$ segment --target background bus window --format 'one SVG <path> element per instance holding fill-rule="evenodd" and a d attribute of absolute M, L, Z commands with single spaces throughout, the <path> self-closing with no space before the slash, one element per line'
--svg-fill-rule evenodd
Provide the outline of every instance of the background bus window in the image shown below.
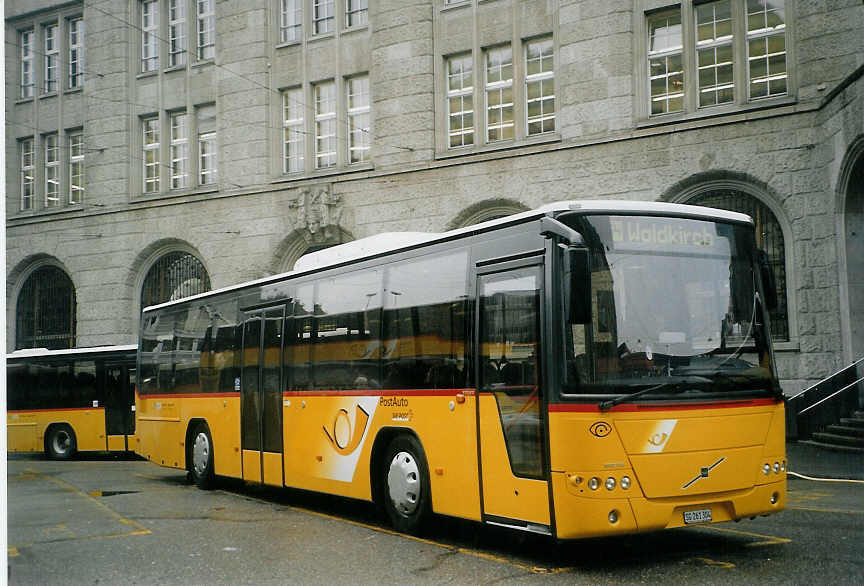
<path fill-rule="evenodd" d="M 539 370 L 539 308 L 542 274 L 539 266 L 481 276 L 479 282 L 481 333 L 480 340 L 481 390 L 493 392 L 497 402 L 512 470 L 515 475 L 536 478 L 542 476 L 542 451 L 539 403 L 540 397 Z"/>
<path fill-rule="evenodd" d="M 388 267 L 385 278 L 383 362 L 384 360 L 384 389 L 409 389 L 462 388 L 466 385 L 465 358 L 465 321 L 467 252 L 461 251 L 457 253 L 414 260 Z"/>

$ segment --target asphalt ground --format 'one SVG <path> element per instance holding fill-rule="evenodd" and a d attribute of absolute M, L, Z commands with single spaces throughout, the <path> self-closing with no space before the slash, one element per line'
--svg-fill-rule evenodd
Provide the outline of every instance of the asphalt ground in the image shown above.
<path fill-rule="evenodd" d="M 480 584 L 502 582 L 521 583 L 614 584 L 653 583 L 680 584 L 864 584 L 864 482 L 822 482 L 789 477 L 789 508 L 779 515 L 749 521 L 686 528 L 629 536 L 557 543 L 549 539 L 447 518 L 437 518 L 423 539 L 391 532 L 371 504 L 289 490 L 268 489 L 224 480 L 216 491 L 203 492 L 186 483 L 185 473 L 140 460 L 97 457 L 68 462 L 51 462 L 39 456 L 15 456 L 7 461 L 9 569 L 10 584 L 332 584 L 429 583 Z M 858 476 L 864 471 L 860 461 L 793 444 L 788 451 L 791 471 L 814 477 Z"/>

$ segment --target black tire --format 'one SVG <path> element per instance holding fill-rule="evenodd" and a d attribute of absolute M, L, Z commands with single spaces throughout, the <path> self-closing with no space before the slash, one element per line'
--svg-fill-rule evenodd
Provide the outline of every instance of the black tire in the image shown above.
<path fill-rule="evenodd" d="M 381 501 L 394 528 L 399 531 L 410 534 L 419 534 L 431 514 L 430 485 L 427 462 L 423 448 L 415 436 L 406 434 L 395 437 L 387 448 L 381 468 Z"/>
<path fill-rule="evenodd" d="M 77 440 L 73 430 L 68 424 L 60 424 L 51 427 L 46 435 L 45 442 L 45 450 L 48 457 L 54 460 L 70 460 L 77 451 Z"/>
<path fill-rule="evenodd" d="M 201 490 L 208 490 L 214 487 L 215 481 L 213 465 L 213 456 L 214 452 L 212 438 L 207 423 L 201 422 L 196 425 L 190 437 L 190 443 L 187 464 L 188 470 L 192 480 Z"/>

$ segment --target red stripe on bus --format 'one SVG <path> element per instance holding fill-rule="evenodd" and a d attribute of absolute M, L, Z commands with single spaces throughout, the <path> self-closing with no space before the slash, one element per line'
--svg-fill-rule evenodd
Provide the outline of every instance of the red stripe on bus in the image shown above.
<path fill-rule="evenodd" d="M 307 390 L 289 391 L 283 391 L 283 397 L 302 396 L 306 397 L 311 396 L 447 396 L 461 393 L 467 396 L 472 396 L 476 393 L 474 389 L 394 389 L 390 390 L 331 390 L 311 391 Z"/>
<path fill-rule="evenodd" d="M 705 402 L 682 404 L 644 405 L 628 404 L 617 405 L 607 410 L 609 412 L 669 411 L 715 409 L 749 407 L 773 405 L 780 402 L 774 399 L 754 399 L 750 400 L 711 402 Z M 601 412 L 597 404 L 558 404 L 549 404 L 549 412 Z"/>
<path fill-rule="evenodd" d="M 211 397 L 215 398 L 220 397 L 239 397 L 241 392 L 233 392 L 211 393 L 201 392 L 203 393 L 166 394 L 153 394 L 139 395 L 140 399 L 184 398 L 204 398 Z"/>
<path fill-rule="evenodd" d="M 47 412 L 64 411 L 69 411 L 96 410 L 103 410 L 105 409 L 104 405 L 99 407 L 89 407 L 67 408 L 57 408 L 35 409 L 13 410 L 7 410 L 8 414 L 17 413 Z"/>

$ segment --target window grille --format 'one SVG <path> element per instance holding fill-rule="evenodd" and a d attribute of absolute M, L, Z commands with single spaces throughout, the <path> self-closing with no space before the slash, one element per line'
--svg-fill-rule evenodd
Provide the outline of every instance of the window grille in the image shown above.
<path fill-rule="evenodd" d="M 318 84 L 314 86 L 315 104 L 315 146 L 316 168 L 324 168 L 336 166 L 337 149 L 336 142 L 336 102 L 335 83 L 331 81 Z"/>
<path fill-rule="evenodd" d="M 37 347 L 52 349 L 61 349 L 75 347 L 76 313 L 76 297 L 73 283 L 63 270 L 55 266 L 44 266 L 34 271 L 26 280 L 18 296 L 16 311 L 16 349 Z"/>
<path fill-rule="evenodd" d="M 555 90 L 554 67 L 554 49 L 552 39 L 542 39 L 527 44 L 525 53 L 526 65 L 526 74 L 525 79 L 526 87 L 527 135 L 533 135 L 555 131 Z"/>
<path fill-rule="evenodd" d="M 84 79 L 83 75 L 84 69 L 84 23 L 81 17 L 68 21 L 68 87 L 72 89 L 83 87 Z"/>
<path fill-rule="evenodd" d="M 35 165 L 34 148 L 34 138 L 28 138 L 20 141 L 20 170 L 21 198 L 20 207 L 21 211 L 32 209 L 33 205 Z"/>
<path fill-rule="evenodd" d="M 284 43 L 300 41 L 302 32 L 303 0 L 281 0 L 280 23 L 280 42 Z"/>
<path fill-rule="evenodd" d="M 487 141 L 492 142 L 502 140 L 512 139 L 514 135 L 513 80 L 513 68 L 511 47 L 507 46 L 495 49 L 491 49 L 486 52 L 486 95 Z"/>
<path fill-rule="evenodd" d="M 44 27 L 44 62 L 43 93 L 57 92 L 58 64 L 59 53 L 57 33 L 58 27 L 55 23 Z"/>
<path fill-rule="evenodd" d="M 362 26 L 367 24 L 368 20 L 368 0 L 346 0 L 346 27 Z"/>
<path fill-rule="evenodd" d="M 79 204 L 82 202 L 85 188 L 84 167 L 84 149 L 83 132 L 77 131 L 68 134 L 69 162 L 69 204 Z"/>
<path fill-rule="evenodd" d="M 44 205 L 46 208 L 59 206 L 61 197 L 60 188 L 60 149 L 58 141 L 58 136 L 55 132 L 54 134 L 43 135 L 44 153 L 44 158 L 45 198 Z"/>
<path fill-rule="evenodd" d="M 473 75 L 472 56 L 468 54 L 448 59 L 447 64 L 447 103 L 449 147 L 453 148 L 473 145 L 474 141 Z"/>
<path fill-rule="evenodd" d="M 758 247 L 766 252 L 770 266 L 774 273 L 777 286 L 778 307 L 770 313 L 772 339 L 776 341 L 789 341 L 789 328 L 786 290 L 787 284 L 785 265 L 785 248 L 783 235 L 779 222 L 767 206 L 755 198 L 743 192 L 732 189 L 714 189 L 699 195 L 686 203 L 748 214 L 753 219 L 756 226 L 756 242 Z"/>
<path fill-rule="evenodd" d="M 29 30 L 20 32 L 19 42 L 20 48 L 20 98 L 29 98 L 33 96 L 34 82 L 33 60 L 34 54 L 34 49 L 33 45 L 34 39 L 34 30 Z"/>
<path fill-rule="evenodd" d="M 186 0 L 170 0 L 168 8 L 169 56 L 169 67 L 174 67 L 186 64 Z"/>
<path fill-rule="evenodd" d="M 141 72 L 148 72 L 157 70 L 159 66 L 158 47 L 159 16 L 158 7 L 158 2 L 155 0 L 147 0 L 141 3 L 141 29 L 142 33 L 141 42 Z"/>
<path fill-rule="evenodd" d="M 348 146 L 349 164 L 369 161 L 370 141 L 370 118 L 369 111 L 370 107 L 369 78 L 365 75 L 347 79 L 347 99 L 348 131 L 349 142 Z"/>
<path fill-rule="evenodd" d="M 304 115 L 303 90 L 299 88 L 294 88 L 283 92 L 284 161 L 284 173 L 296 173 L 304 170 Z"/>
<path fill-rule="evenodd" d="M 197 0 L 197 32 L 198 38 L 197 42 L 198 50 L 197 54 L 198 60 L 206 60 L 215 58 L 215 23 L 214 4 L 213 0 Z"/>
<path fill-rule="evenodd" d="M 159 258 L 149 270 L 145 278 L 141 293 L 141 308 L 206 292 L 211 289 L 210 279 L 202 263 L 192 254 L 177 251 L 169 253 Z"/>

